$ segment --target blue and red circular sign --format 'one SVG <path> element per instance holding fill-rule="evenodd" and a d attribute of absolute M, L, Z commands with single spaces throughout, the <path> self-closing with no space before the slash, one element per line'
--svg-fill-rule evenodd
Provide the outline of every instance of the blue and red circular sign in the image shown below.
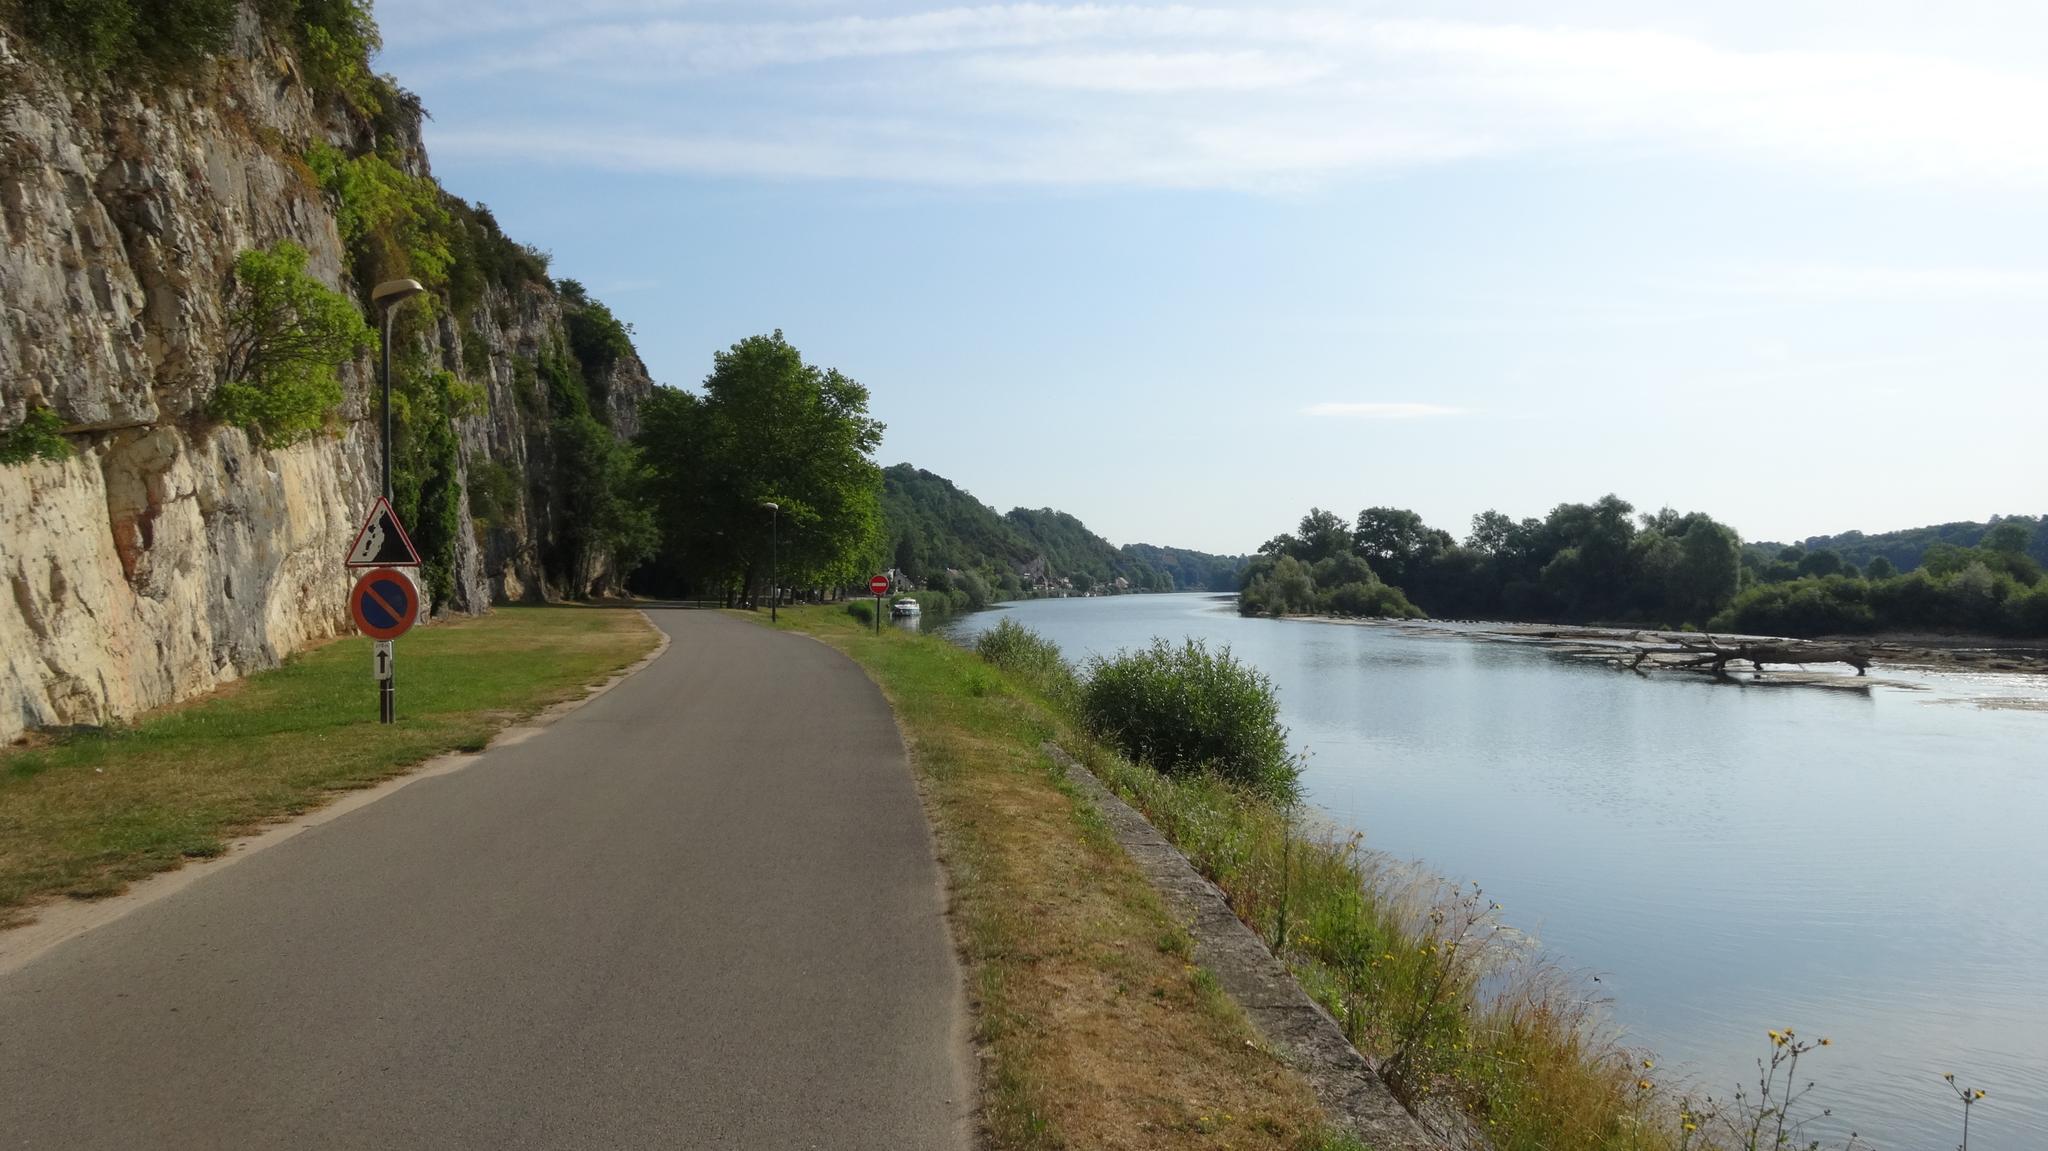
<path fill-rule="evenodd" d="M 358 579 L 349 597 L 351 614 L 360 631 L 375 640 L 393 640 L 409 630 L 418 614 L 418 596 L 412 581 L 396 568 L 384 567 L 371 570 Z"/>

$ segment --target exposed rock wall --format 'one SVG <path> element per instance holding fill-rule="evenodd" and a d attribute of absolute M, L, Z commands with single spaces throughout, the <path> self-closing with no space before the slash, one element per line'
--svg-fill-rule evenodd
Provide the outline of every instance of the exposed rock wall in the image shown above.
<path fill-rule="evenodd" d="M 188 84 L 140 91 L 84 91 L 0 29 L 0 424 L 11 428 L 34 406 L 51 407 L 62 420 L 73 458 L 0 466 L 0 741 L 35 726 L 102 723 L 212 689 L 348 628 L 341 556 L 378 486 L 374 368 L 367 357 L 340 372 L 346 397 L 335 432 L 277 451 L 204 417 L 226 337 L 225 294 L 237 253 L 288 239 L 307 249 L 311 274 L 360 299 L 331 209 L 299 158 L 316 139 L 347 145 L 360 128 L 319 112 L 289 53 L 245 10 L 234 48 Z M 543 285 L 493 289 L 465 323 L 446 316 L 433 338 L 441 364 L 485 386 L 485 410 L 457 422 L 463 475 L 490 461 L 526 475 L 550 453 L 545 399 L 517 393 L 541 347 L 566 342 L 560 301 Z M 478 611 L 495 599 L 538 599 L 565 589 L 547 587 L 541 561 L 551 517 L 544 499 L 530 496 L 487 531 L 473 531 L 465 495 L 449 610 Z M 632 359 L 603 388 L 614 428 L 627 435 L 651 382 Z M 410 168 L 427 170 L 415 128 L 404 142 Z M 469 340 L 482 341 L 488 356 L 463 355 Z M 462 367 L 488 362 L 487 380 Z"/>

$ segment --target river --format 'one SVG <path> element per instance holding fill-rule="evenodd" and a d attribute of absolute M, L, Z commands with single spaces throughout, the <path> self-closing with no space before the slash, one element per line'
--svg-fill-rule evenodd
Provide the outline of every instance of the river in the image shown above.
<path fill-rule="evenodd" d="M 1272 678 L 1294 744 L 1312 753 L 1303 780 L 1307 798 L 1376 848 L 1458 881 L 1477 881 L 1558 965 L 1581 972 L 1629 1041 L 1660 1053 L 1660 1075 L 1678 1075 L 1719 1097 L 1753 1078 L 1770 1027 L 1834 1040 L 1801 1065 L 1819 1084 L 1810 1099 L 1884 1149 L 1954 1148 L 1962 1113 L 1941 1074 L 1989 1092 L 1971 1118 L 1972 1151 L 2035 1151 L 2048 1145 L 2048 711 L 1982 707 L 1992 696 L 2048 697 L 2041 678 L 1887 672 L 1867 691 L 1732 686 L 1678 673 L 1646 678 L 1564 659 L 1539 648 L 1382 626 L 1240 618 L 1226 597 L 1183 594 L 1028 601 L 925 626 L 964 641 L 1007 616 L 1048 636 L 1074 661 L 1163 638 L 1222 643 Z"/>

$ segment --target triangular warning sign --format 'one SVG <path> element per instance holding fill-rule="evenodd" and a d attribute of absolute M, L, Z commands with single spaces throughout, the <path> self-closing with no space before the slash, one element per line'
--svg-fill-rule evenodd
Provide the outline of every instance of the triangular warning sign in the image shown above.
<path fill-rule="evenodd" d="M 352 568 L 391 566 L 421 566 L 421 560 L 387 500 L 380 496 L 366 518 L 348 554 L 345 566 Z"/>

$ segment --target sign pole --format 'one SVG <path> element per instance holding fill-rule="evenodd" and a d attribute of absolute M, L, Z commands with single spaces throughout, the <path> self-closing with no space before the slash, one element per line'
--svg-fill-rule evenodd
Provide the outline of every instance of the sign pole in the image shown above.
<path fill-rule="evenodd" d="M 888 576 L 883 574 L 877 574 L 869 580 L 868 585 L 871 593 L 875 598 L 875 633 L 878 637 L 881 633 L 880 623 L 884 596 L 889 590 L 892 582 Z"/>
<path fill-rule="evenodd" d="M 394 662 L 393 641 L 413 626 L 419 613 L 419 597 L 416 582 L 396 567 L 382 566 L 368 571 L 358 579 L 349 597 L 350 612 L 360 632 L 376 642 L 373 647 L 373 674 L 378 683 L 379 723 L 395 723 Z"/>
<path fill-rule="evenodd" d="M 380 723 L 395 723 L 395 698 L 393 670 L 395 661 L 393 643 L 387 639 L 373 642 L 373 673 L 379 682 L 379 713 Z"/>

